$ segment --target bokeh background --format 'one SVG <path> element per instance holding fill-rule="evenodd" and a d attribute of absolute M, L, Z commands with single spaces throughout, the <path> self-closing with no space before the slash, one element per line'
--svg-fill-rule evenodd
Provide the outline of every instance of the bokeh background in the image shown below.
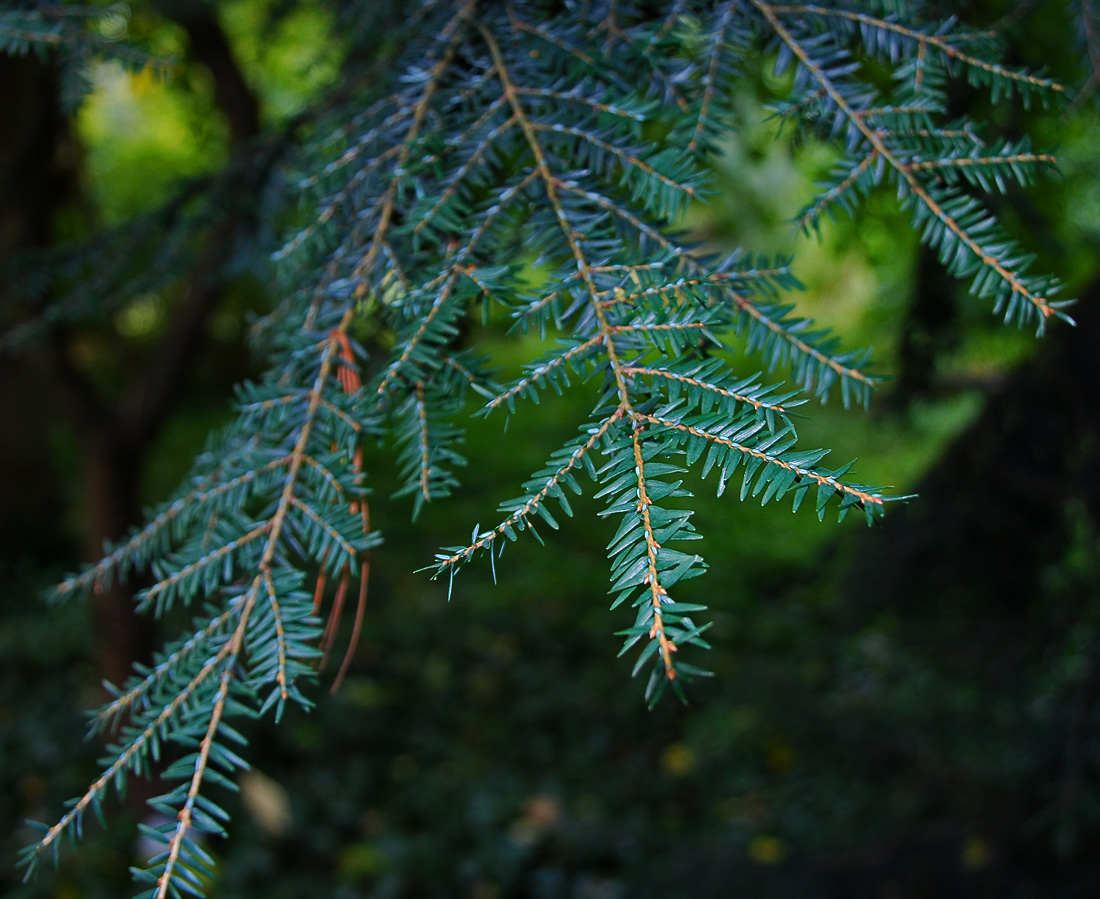
<path fill-rule="evenodd" d="M 372 518 L 388 539 L 373 561 L 368 617 L 353 669 L 335 696 L 323 677 L 316 710 L 256 724 L 229 839 L 208 845 L 218 860 L 218 897 L 726 897 L 1079 897 L 1100 895 L 1100 164 L 1100 114 L 1085 100 L 1065 110 L 996 107 L 963 85 L 951 96 L 957 112 L 998 133 L 1031 133 L 1062 160 L 1057 178 L 992 200 L 1008 226 L 1079 299 L 1076 328 L 1060 327 L 1041 341 L 1007 329 L 940 271 L 885 190 L 861 214 L 806 237 L 789 225 L 835 156 L 829 146 L 782 132 L 765 107 L 787 88 L 763 60 L 735 97 L 742 123 L 714 163 L 718 195 L 691 210 L 683 226 L 715 245 L 771 255 L 796 253 L 800 308 L 840 333 L 848 346 L 873 346 L 886 382 L 867 411 L 844 409 L 835 396 L 800 423 L 804 445 L 828 445 L 865 480 L 921 496 L 876 528 L 713 496 L 713 483 L 690 481 L 710 570 L 686 599 L 710 605 L 713 679 L 693 684 L 686 708 L 670 697 L 650 712 L 612 633 L 629 623 L 608 609 L 605 545 L 613 534 L 589 497 L 544 548 L 529 540 L 508 547 L 495 584 L 487 565 L 465 570 L 449 591 L 416 571 L 492 514 L 589 409 L 584 385 L 513 417 L 504 454 L 499 420 L 477 420 L 469 435 L 464 491 L 411 521 L 409 504 L 387 497 L 394 478 L 386 447 L 371 450 Z M 70 247 L 125 228 L 166 271 L 143 288 L 3 349 L 0 376 L 0 890 L 12 898 L 128 896 L 129 866 L 140 862 L 141 785 L 50 872 L 21 886 L 14 856 L 33 836 L 23 819 L 50 821 L 94 778 L 103 747 L 85 739 L 84 711 L 100 702 L 99 678 L 118 679 L 180 622 L 133 622 L 120 590 L 87 606 L 45 606 L 40 594 L 175 487 L 211 429 L 231 416 L 231 385 L 258 371 L 245 342 L 250 319 L 277 299 L 259 271 L 278 225 L 225 188 L 213 212 L 194 201 L 236 165 L 280 164 L 270 135 L 288 134 L 338 86 L 346 62 L 368 71 L 379 59 L 357 59 L 352 5 L 320 0 L 133 0 L 127 36 L 155 56 L 175 59 L 165 71 L 93 62 L 91 92 L 68 117 L 60 115 L 58 71 L 37 58 L 0 58 L 0 254 L 0 313 L 6 328 L 36 319 Z M 1089 76 L 1072 39 L 1074 6 L 1054 4 L 943 3 L 982 25 L 1012 14 L 1008 57 L 1079 85 Z M 537 338 L 508 337 L 506 321 L 493 319 L 470 332 L 510 371 L 541 352 Z M 156 252 L 190 221 L 178 258 Z M 22 277 L 47 284 L 28 301 Z M 72 293 L 87 274 L 77 267 L 64 288 Z"/>

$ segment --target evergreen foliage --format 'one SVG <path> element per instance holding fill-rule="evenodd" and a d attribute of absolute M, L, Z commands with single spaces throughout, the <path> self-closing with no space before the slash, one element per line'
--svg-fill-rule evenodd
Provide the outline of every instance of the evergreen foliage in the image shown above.
<path fill-rule="evenodd" d="M 354 633 L 363 625 L 370 558 L 383 542 L 371 525 L 365 443 L 392 447 L 413 513 L 457 489 L 466 415 L 501 418 L 550 391 L 588 391 L 591 412 L 490 524 L 438 553 L 429 571 L 449 581 L 479 556 L 499 572 L 506 544 L 572 514 L 569 498 L 588 481 L 616 528 L 608 546 L 612 609 L 650 701 L 705 672 L 689 648 L 706 649 L 704 609 L 680 583 L 705 572 L 682 475 L 688 468 L 747 499 L 811 504 L 819 517 L 859 510 L 871 523 L 896 496 L 848 478 L 851 467 L 798 444 L 793 410 L 813 397 L 867 405 L 876 383 L 868 350 L 852 350 L 796 312 L 786 297 L 798 284 L 787 261 L 714 254 L 676 229 L 689 203 L 707 198 L 707 157 L 738 122 L 731 100 L 734 83 L 764 63 L 790 75 L 791 87 L 775 111 L 789 128 L 824 135 L 841 149 L 833 171 L 797 224 L 812 230 L 824 213 L 855 212 L 870 192 L 886 184 L 945 266 L 1007 322 L 1039 332 L 1063 314 L 1056 279 L 1029 271 L 1030 257 L 1002 229 L 981 197 L 1030 180 L 1054 162 L 1023 139 L 986 141 L 976 123 L 949 119 L 945 91 L 960 78 L 1001 102 L 1057 102 L 1061 86 L 999 62 L 996 31 L 976 32 L 934 17 L 924 3 L 877 0 L 841 5 L 774 4 L 760 0 L 661 3 L 426 1 L 409 10 L 384 87 L 337 102 L 304 131 L 294 189 L 280 200 L 310 212 L 272 258 L 281 301 L 253 330 L 268 374 L 238 390 L 236 418 L 198 458 L 182 490 L 101 561 L 57 586 L 57 599 L 81 597 L 143 571 L 153 582 L 139 594 L 139 611 L 161 616 L 180 606 L 193 610 L 193 628 L 122 685 L 93 718 L 93 731 L 113 739 L 101 775 L 23 858 L 30 874 L 132 777 L 171 759 L 163 777 L 177 785 L 150 803 L 168 822 L 146 831 L 163 849 L 137 877 L 147 896 L 202 895 L 215 863 L 197 835 L 224 833 L 226 814 L 206 793 L 247 766 L 234 720 L 282 712 L 289 702 L 309 708 L 319 658 L 332 650 L 348 592 L 357 592 Z M 538 333 L 551 347 L 516 378 L 498 383 L 492 359 L 466 339 L 469 316 L 510 317 L 515 334 Z M 67 31 L 69 20 L 51 7 L 27 7 L 0 17 L 4 50 L 56 44 L 77 57 L 102 43 Z M 147 223 L 124 229 L 146 266 L 123 285 L 101 277 L 102 293 L 42 313 L 61 317 L 142 289 L 174 246 L 149 247 Z M 729 351 L 740 334 L 748 362 Z"/>
<path fill-rule="evenodd" d="M 151 65 L 164 65 L 167 60 L 158 60 L 134 45 L 120 40 L 126 31 L 129 10 L 126 4 L 90 5 L 36 2 L 32 0 L 16 0 L 0 10 L 0 53 L 22 55 L 33 52 L 45 57 L 52 50 L 59 50 L 62 63 L 62 100 L 65 107 L 71 110 L 92 88 L 87 76 L 89 63 L 95 58 L 110 58 L 134 70 Z"/>

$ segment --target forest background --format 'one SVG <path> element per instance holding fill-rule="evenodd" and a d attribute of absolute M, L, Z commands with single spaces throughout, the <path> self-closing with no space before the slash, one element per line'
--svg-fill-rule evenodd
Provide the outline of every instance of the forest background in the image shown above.
<path fill-rule="evenodd" d="M 964 91 L 956 100 L 968 115 L 1057 148 L 1060 176 L 1000 200 L 998 212 L 1080 301 L 1076 328 L 1058 327 L 1042 341 L 1003 328 L 942 274 L 887 195 L 875 196 L 855 221 L 840 220 L 818 239 L 796 235 L 789 224 L 835 156 L 827 146 L 787 140 L 764 109 L 786 86 L 762 65 L 758 80 L 740 85 L 737 103 L 755 127 L 738 133 L 714 163 L 722 195 L 690 209 L 685 225 L 713 244 L 772 254 L 798 246 L 799 305 L 854 346 L 874 345 L 881 369 L 894 374 L 865 415 L 832 401 L 801 428 L 807 445 L 831 444 L 837 457 L 858 458 L 861 478 L 922 497 L 870 532 L 857 521 L 832 528 L 784 509 L 716 500 L 700 485 L 699 527 L 713 547 L 704 588 L 715 621 L 707 663 L 717 676 L 693 686 L 688 708 L 669 701 L 648 712 L 613 641 L 604 593 L 606 533 L 583 514 L 544 547 L 517 544 L 497 585 L 485 565 L 467 571 L 449 604 L 446 587 L 414 572 L 543 462 L 533 437 L 579 417 L 568 394 L 511 420 L 511 451 L 488 469 L 471 468 L 462 494 L 409 522 L 408 505 L 381 497 L 373 510 L 389 546 L 372 573 L 370 610 L 356 660 L 340 691 L 276 729 L 258 724 L 230 839 L 216 845 L 220 896 L 299 896 L 323 883 L 331 896 L 669 896 L 750 895 L 851 896 L 1096 895 L 1100 868 L 1091 849 L 1100 835 L 1100 633 L 1096 605 L 1100 582 L 1100 320 L 1100 118 L 1088 101 L 1063 109 L 997 109 Z M 0 812 L 6 860 L 32 838 L 22 819 L 47 820 L 92 777 L 100 747 L 84 740 L 83 710 L 97 703 L 100 677 L 118 681 L 156 636 L 119 602 L 45 608 L 36 597 L 174 488 L 211 428 L 228 418 L 231 386 L 256 371 L 244 343 L 249 316 L 274 302 L 236 243 L 246 226 L 231 215 L 213 223 L 206 252 L 187 276 L 143 292 L 101 320 L 54 328 L 43 342 L 6 341 L 0 364 L 0 760 Z M 127 35 L 170 68 L 93 64 L 91 92 L 63 119 L 59 71 L 33 58 L 0 58 L 0 121 L 8 123 L 0 154 L 4 323 L 29 320 L 12 284 L 29 251 L 93 239 L 99 231 L 149 215 L 141 240 L 169 234 L 173 204 L 235 166 L 276 164 L 267 135 L 290 132 L 338 83 L 347 43 L 337 6 L 316 1 L 134 2 Z M 117 824 L 26 886 L 10 865 L 0 881 L 9 896 L 115 896 L 127 891 L 135 831 Z M 1071 9 L 1036 3 L 1011 6 L 1010 59 L 1075 85 L 1088 84 L 1087 60 L 1070 47 Z M 538 340 L 506 344 L 504 322 L 488 321 L 477 339 L 497 342 L 515 368 L 539 354 Z M 469 434 L 471 457 L 489 456 L 500 438 L 495 421 Z M 1001 22 L 1008 5 L 964 3 L 968 22 Z"/>

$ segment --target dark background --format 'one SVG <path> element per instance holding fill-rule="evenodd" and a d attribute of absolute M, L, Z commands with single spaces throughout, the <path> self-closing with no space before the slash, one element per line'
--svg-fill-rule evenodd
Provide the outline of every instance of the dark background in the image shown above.
<path fill-rule="evenodd" d="M 567 436 L 589 402 L 582 389 L 515 417 L 503 456 L 498 422 L 478 421 L 470 435 L 465 491 L 410 524 L 408 504 L 386 499 L 392 465 L 383 452 L 370 459 L 374 522 L 388 538 L 373 564 L 369 616 L 353 670 L 335 697 L 317 687 L 318 709 L 250 730 L 252 772 L 244 778 L 229 841 L 214 843 L 221 896 L 659 897 L 736 895 L 821 897 L 1096 896 L 1100 890 L 1100 745 L 1100 423 L 1100 117 L 1087 101 L 1063 111 L 993 108 L 964 88 L 953 99 L 961 114 L 1059 149 L 1063 174 L 1031 191 L 994 199 L 1008 226 L 1072 287 L 1077 328 L 1059 327 L 1041 341 L 1001 329 L 985 307 L 943 276 L 885 193 L 814 242 L 791 236 L 788 223 L 832 158 L 827 147 L 778 139 L 760 104 L 784 86 L 763 76 L 736 98 L 748 122 L 715 164 L 722 195 L 687 221 L 704 238 L 767 253 L 797 248 L 805 308 L 857 346 L 872 344 L 889 381 L 866 413 L 831 402 L 799 427 L 806 445 L 832 445 L 838 462 L 859 455 L 858 476 L 921 496 L 874 529 L 714 498 L 711 484 L 693 483 L 710 571 L 689 599 L 711 606 L 714 679 L 693 686 L 686 709 L 670 699 L 650 713 L 612 634 L 625 623 L 607 610 L 605 545 L 610 535 L 589 499 L 546 547 L 520 542 L 500 560 L 500 584 L 475 565 L 448 588 L 415 573 L 441 545 L 455 543 L 542 463 L 549 435 Z M 0 376 L 0 884 L 14 897 L 124 896 L 141 851 L 133 832 L 148 786 L 136 785 L 106 831 L 90 821 L 85 842 L 30 885 L 19 887 L 14 854 L 34 837 L 23 819 L 53 821 L 94 776 L 102 747 L 84 739 L 83 711 L 100 701 L 99 679 L 120 680 L 175 623 L 134 620 L 122 587 L 82 605 L 46 607 L 42 589 L 95 554 L 174 487 L 210 429 L 230 416 L 230 386 L 257 370 L 244 342 L 248 317 L 276 299 L 257 275 L 268 223 L 254 205 L 255 186 L 282 158 L 296 122 L 333 89 L 343 59 L 367 68 L 339 6 L 319 2 L 137 0 L 129 35 L 155 55 L 177 57 L 168 74 L 94 66 L 94 90 L 70 116 L 60 114 L 61 73 L 53 62 L 0 56 L 0 256 L 0 307 L 6 328 L 41 320 L 41 309 L 106 270 L 93 242 L 129 239 L 151 273 L 140 289 L 96 294 L 88 313 L 4 346 Z M 1071 40 L 1070 8 L 1024 4 L 1008 57 L 1079 85 L 1088 77 Z M 507 369 L 539 353 L 534 340 L 508 344 L 494 321 L 469 335 L 492 346 Z M 59 276 L 71 250 L 32 255 L 77 242 L 87 262 Z M 997 21 L 997 4 L 965 4 L 970 20 Z M 159 251 L 177 234 L 178 254 Z"/>

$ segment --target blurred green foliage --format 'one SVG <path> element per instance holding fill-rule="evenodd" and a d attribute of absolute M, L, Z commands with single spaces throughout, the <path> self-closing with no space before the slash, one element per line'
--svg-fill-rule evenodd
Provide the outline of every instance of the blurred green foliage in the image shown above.
<path fill-rule="evenodd" d="M 1096 721 L 1080 738 L 1072 715 L 1098 639 L 1099 525 L 1072 501 L 1065 506 L 1071 541 L 1027 608 L 1001 618 L 994 602 L 975 597 L 975 609 L 858 607 L 847 599 L 846 578 L 853 555 L 876 551 L 858 524 L 824 528 L 811 513 L 714 501 L 711 483 L 688 484 L 702 501 L 696 526 L 712 546 L 710 576 L 692 583 L 714 614 L 712 680 L 694 689 L 689 709 L 668 702 L 651 712 L 622 684 L 628 661 L 607 662 L 616 644 L 609 634 L 603 548 L 614 529 L 582 513 L 541 548 L 531 540 L 508 546 L 495 585 L 486 565 L 461 574 L 448 604 L 447 587 L 414 572 L 474 521 L 484 520 L 541 461 L 539 436 L 585 414 L 569 396 L 520 412 L 509 422 L 513 452 L 467 474 L 464 492 L 409 524 L 407 505 L 379 497 L 371 512 L 389 547 L 373 567 L 366 633 L 344 689 L 276 732 L 263 724 L 251 733 L 255 773 L 229 805 L 238 823 L 229 841 L 209 847 L 219 860 L 217 896 L 493 897 L 858 896 L 1019 896 L 1094 895 L 1098 874 L 1081 849 L 1099 833 L 1100 793 L 1089 776 L 1067 786 L 1072 751 L 1096 759 Z M 31 598 L 72 560 L 6 561 L 0 575 L 0 799 L 6 859 L 31 838 L 20 819 L 44 819 L 93 775 L 97 746 L 82 742 L 81 710 L 93 704 L 84 608 L 39 608 Z M 163 81 L 105 64 L 79 117 L 86 192 L 103 222 L 121 221 L 153 207 L 185 178 L 215 170 L 226 160 L 226 128 L 215 112 L 211 86 L 192 70 Z M 898 313 L 911 301 L 917 252 L 915 235 L 889 203 L 873 200 L 858 222 L 840 221 L 799 257 L 805 310 L 826 325 L 842 327 L 849 345 L 874 345 L 884 368 L 896 362 Z M 722 196 L 691 211 L 685 225 L 719 244 L 776 253 L 798 239 L 788 224 L 831 159 L 825 147 L 788 143 L 762 113 L 763 82 L 739 101 L 756 128 L 740 133 L 715 165 Z M 233 0 L 217 7 L 269 121 L 285 121 L 335 79 L 343 51 L 326 6 L 304 3 L 272 25 L 269 0 Z M 981 408 L 978 387 L 918 402 L 908 417 L 884 418 L 868 429 L 835 403 L 803 430 L 806 446 L 827 429 L 837 458 L 860 457 L 860 477 L 908 492 Z M 1035 128 L 1061 145 L 1063 179 L 1022 201 L 1052 229 L 1040 235 L 1041 260 L 1076 287 L 1096 274 L 1100 220 L 1100 120 L 1083 110 L 1069 122 L 1038 112 Z M 127 888 L 132 832 L 115 826 L 105 837 L 94 826 L 93 845 L 78 855 L 64 852 L 59 872 L 21 887 L 9 869 L 0 880 L 11 899 L 115 896 Z M 1029 355 L 1032 341 L 990 325 L 983 311 L 964 315 L 958 343 L 938 363 L 955 380 L 988 378 Z M 147 463 L 149 500 L 174 483 L 223 409 L 199 393 L 183 406 Z M 134 25 L 155 52 L 181 53 L 178 33 L 137 4 Z M 154 296 L 120 311 L 120 326 L 137 334 L 160 322 Z M 469 434 L 471 455 L 492 458 L 501 424 L 492 419 Z M 505 344 L 499 322 L 485 330 L 519 364 L 539 354 L 537 339 Z M 393 481 L 381 454 L 367 465 L 377 486 Z"/>

